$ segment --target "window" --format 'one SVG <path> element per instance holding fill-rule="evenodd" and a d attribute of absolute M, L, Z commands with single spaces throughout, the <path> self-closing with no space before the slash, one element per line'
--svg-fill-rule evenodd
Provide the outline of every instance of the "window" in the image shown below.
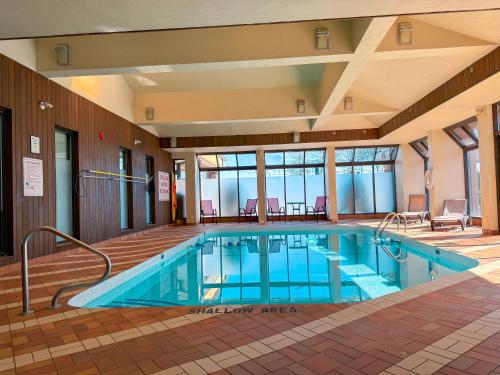
<path fill-rule="evenodd" d="M 146 168 L 146 179 L 151 182 L 146 185 L 146 199 L 145 204 L 146 224 L 154 224 L 155 220 L 155 197 L 154 182 L 152 179 L 154 175 L 154 158 L 150 157 L 151 156 L 146 156 L 145 160 Z"/>
<path fill-rule="evenodd" d="M 217 209 L 219 217 L 233 217 L 238 216 L 239 208 L 245 207 L 247 199 L 257 199 L 257 186 L 256 153 L 219 153 L 217 154 L 210 154 L 198 155 L 198 164 L 200 171 L 200 192 L 201 200 L 211 200 L 213 208 Z"/>
<path fill-rule="evenodd" d="M 300 214 L 304 214 L 307 206 L 314 206 L 318 196 L 325 196 L 325 149 L 313 150 L 275 151 L 265 153 L 266 173 L 266 194 L 267 198 L 278 198 L 280 205 L 286 208 L 290 214 L 292 208 L 291 204 L 295 203 L 296 208 L 300 206 Z"/>
<path fill-rule="evenodd" d="M 120 177 L 120 184 L 119 182 L 120 190 L 120 229 L 123 230 L 132 229 L 132 189 L 130 183 L 124 176 L 128 176 L 132 175 L 131 167 L 131 163 L 130 150 L 125 149 L 121 148 L 119 152 L 119 172 L 122 177 Z"/>
<path fill-rule="evenodd" d="M 481 217 L 480 192 L 480 165 L 477 121 L 476 117 L 472 117 L 465 120 L 444 129 L 443 129 L 464 152 L 465 182 L 466 180 L 466 197 L 468 200 L 468 211 L 470 216 L 475 217 Z"/>
<path fill-rule="evenodd" d="M 424 161 L 424 176 L 428 169 L 429 150 L 427 137 L 423 138 L 419 139 L 409 143 L 409 144 L 417 153 Z M 426 209 L 429 210 L 430 204 L 430 194 L 429 189 L 425 186 L 426 202 Z"/>
<path fill-rule="evenodd" d="M 9 147 L 11 142 L 9 142 L 10 136 L 7 121 L 7 112 L 0 110 L 0 256 L 7 256 L 12 255 L 12 250 L 10 230 L 9 226 L 11 214 L 10 206 L 11 202 L 8 198 L 9 182 L 10 179 L 7 173 L 8 161 L 11 160 Z"/>
<path fill-rule="evenodd" d="M 185 219 L 186 217 L 186 163 L 184 159 L 180 159 L 178 160 L 174 160 L 174 171 L 176 191 L 176 202 L 177 206 L 176 213 L 175 217 L 179 219 Z"/>
<path fill-rule="evenodd" d="M 378 147 L 336 148 L 336 182 L 338 213 L 343 214 L 382 213 L 394 211 L 396 203 L 394 172 L 394 161 L 396 157 L 398 146 L 382 146 Z"/>
<path fill-rule="evenodd" d="M 56 178 L 56 228 L 66 234 L 74 236 L 74 208 L 75 208 L 73 196 L 74 152 L 74 137 L 73 133 L 60 129 L 56 129 L 55 134 L 55 159 L 56 168 L 55 172 Z M 56 241 L 60 242 L 65 241 L 61 238 L 57 237 Z"/>

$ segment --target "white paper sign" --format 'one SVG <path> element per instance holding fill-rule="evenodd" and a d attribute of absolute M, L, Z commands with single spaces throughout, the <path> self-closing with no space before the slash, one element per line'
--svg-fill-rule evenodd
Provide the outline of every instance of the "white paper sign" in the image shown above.
<path fill-rule="evenodd" d="M 159 171 L 158 174 L 158 185 L 159 197 L 159 201 L 170 201 L 170 182 L 169 173 Z"/>
<path fill-rule="evenodd" d="M 43 196 L 43 161 L 39 159 L 36 159 L 24 157 L 23 160 L 24 189 L 24 196 Z"/>
<path fill-rule="evenodd" d="M 31 136 L 30 139 L 31 149 L 31 153 L 36 154 L 40 154 L 40 138 L 35 136 Z"/>

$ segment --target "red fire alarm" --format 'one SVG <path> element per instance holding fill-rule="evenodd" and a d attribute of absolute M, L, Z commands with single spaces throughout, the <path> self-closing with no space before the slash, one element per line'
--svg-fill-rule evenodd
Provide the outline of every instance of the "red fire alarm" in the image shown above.
<path fill-rule="evenodd" d="M 104 140 L 104 133 L 103 131 L 99 131 L 98 136 L 101 141 Z"/>

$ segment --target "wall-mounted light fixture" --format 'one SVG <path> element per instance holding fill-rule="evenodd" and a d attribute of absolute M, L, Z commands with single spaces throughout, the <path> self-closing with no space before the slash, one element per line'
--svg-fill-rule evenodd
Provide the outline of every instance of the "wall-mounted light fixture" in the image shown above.
<path fill-rule="evenodd" d="M 53 107 L 53 104 L 50 103 L 46 101 L 40 101 L 39 104 L 41 110 L 45 110 L 54 108 Z"/>
<path fill-rule="evenodd" d="M 172 148 L 176 148 L 177 146 L 177 141 L 176 137 L 171 137 L 170 140 L 170 147 Z"/>
<path fill-rule="evenodd" d="M 146 107 L 145 113 L 146 117 L 146 120 L 151 121 L 153 121 L 155 117 L 155 112 L 154 107 Z"/>
<path fill-rule="evenodd" d="M 300 141 L 300 133 L 298 132 L 294 132 L 293 135 L 293 142 L 295 143 L 299 143 Z"/>
<path fill-rule="evenodd" d="M 326 50 L 330 48 L 330 36 L 329 29 L 327 28 L 316 28 L 315 31 L 315 48 L 321 50 Z"/>
<path fill-rule="evenodd" d="M 134 145 L 142 144 L 142 141 L 138 139 L 135 139 L 134 141 Z"/>
<path fill-rule="evenodd" d="M 305 113 L 305 100 L 301 99 L 299 99 L 298 101 L 297 99 L 296 105 L 297 109 L 297 113 Z"/>
<path fill-rule="evenodd" d="M 411 22 L 400 22 L 398 25 L 398 44 L 403 45 L 407 45 L 412 44 L 412 38 L 413 28 Z"/>
<path fill-rule="evenodd" d="M 56 54 L 56 60 L 58 65 L 65 66 L 69 65 L 70 61 L 69 50 L 69 45 L 67 44 L 57 44 L 54 50 Z"/>
<path fill-rule="evenodd" d="M 353 102 L 352 97 L 345 97 L 344 100 L 344 110 L 349 110 L 349 111 L 353 109 Z"/>

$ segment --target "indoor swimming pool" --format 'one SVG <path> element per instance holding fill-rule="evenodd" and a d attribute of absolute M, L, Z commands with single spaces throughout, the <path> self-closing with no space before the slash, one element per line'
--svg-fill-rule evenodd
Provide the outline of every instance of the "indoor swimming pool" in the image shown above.
<path fill-rule="evenodd" d="M 375 241 L 373 229 L 360 226 L 320 226 L 294 227 L 258 228 L 243 232 L 234 229 L 208 232 L 174 247 L 72 298 L 69 303 L 74 306 L 97 307 L 194 306 L 257 304 L 283 304 L 346 303 L 369 300 L 474 267 L 478 261 L 392 234 L 392 239 L 385 238 L 380 242 Z"/>

